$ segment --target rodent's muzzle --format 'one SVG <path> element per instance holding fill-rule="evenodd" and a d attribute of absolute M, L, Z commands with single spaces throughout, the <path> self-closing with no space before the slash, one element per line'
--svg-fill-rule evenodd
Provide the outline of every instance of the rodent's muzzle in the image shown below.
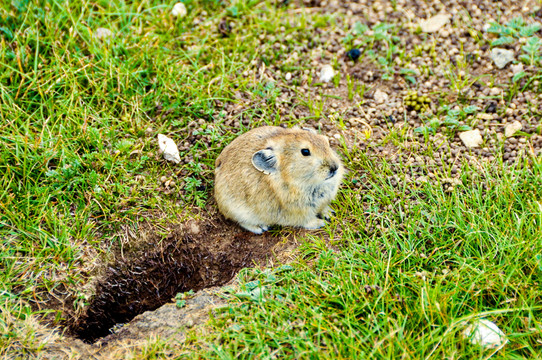
<path fill-rule="evenodd" d="M 328 175 L 325 180 L 331 179 L 332 178 L 336 175 L 339 168 L 339 166 L 338 165 L 334 163 L 329 166 L 329 171 Z"/>

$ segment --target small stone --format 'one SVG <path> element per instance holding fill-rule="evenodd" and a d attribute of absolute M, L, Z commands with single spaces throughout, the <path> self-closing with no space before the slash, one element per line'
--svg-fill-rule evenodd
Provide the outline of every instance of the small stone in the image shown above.
<path fill-rule="evenodd" d="M 328 82 L 332 80 L 335 75 L 335 72 L 332 66 L 330 65 L 326 65 L 322 67 L 320 74 L 320 81 L 324 82 Z"/>
<path fill-rule="evenodd" d="M 468 339 L 473 344 L 488 348 L 496 348 L 505 345 L 508 341 L 505 334 L 502 331 L 496 324 L 488 320 L 480 319 L 472 323 L 467 325 L 464 330 L 463 333 L 464 338 Z"/>
<path fill-rule="evenodd" d="M 423 32 L 429 33 L 436 32 L 442 28 L 449 20 L 450 19 L 450 15 L 446 14 L 439 14 L 425 20 L 420 21 L 420 27 Z"/>
<path fill-rule="evenodd" d="M 158 134 L 158 140 L 160 152 L 163 154 L 164 159 L 171 161 L 175 163 L 179 163 L 181 161 L 178 148 L 174 141 L 168 137 L 162 134 Z"/>
<path fill-rule="evenodd" d="M 478 115 L 477 113 L 477 118 L 484 120 L 491 120 L 493 119 L 493 115 L 491 114 L 483 113 L 479 113 Z"/>
<path fill-rule="evenodd" d="M 286 81 L 290 81 L 292 78 L 292 74 L 289 72 L 285 74 L 285 79 Z"/>
<path fill-rule="evenodd" d="M 486 109 L 486 112 L 489 113 L 495 113 L 497 109 L 497 103 L 495 102 L 491 102 Z"/>
<path fill-rule="evenodd" d="M 420 184 L 423 183 L 427 183 L 428 181 L 427 177 L 423 176 L 421 176 L 417 178 L 416 181 L 416 182 Z"/>
<path fill-rule="evenodd" d="M 510 137 L 514 135 L 516 132 L 521 130 L 522 128 L 522 123 L 516 120 L 513 123 L 506 125 L 505 130 L 505 135 L 506 137 Z"/>
<path fill-rule="evenodd" d="M 491 88 L 489 93 L 491 97 L 492 96 L 496 96 L 500 95 L 502 91 L 501 89 L 497 87 L 492 87 L 494 88 Z"/>
<path fill-rule="evenodd" d="M 358 60 L 361 54 L 361 52 L 359 49 L 355 48 L 350 50 L 346 53 L 346 55 L 347 57 L 355 62 L 356 61 Z"/>
<path fill-rule="evenodd" d="M 479 129 L 474 129 L 476 130 L 473 130 L 462 132 L 458 135 L 466 147 L 470 148 L 477 147 L 483 142 L 483 140 Z"/>
<path fill-rule="evenodd" d="M 375 101 L 377 104 L 381 104 L 387 101 L 389 97 L 386 93 L 378 89 L 377 89 L 374 94 L 373 96 Z"/>
<path fill-rule="evenodd" d="M 502 69 L 510 62 L 514 60 L 514 51 L 500 48 L 494 48 L 491 52 L 490 56 L 497 68 Z"/>
<path fill-rule="evenodd" d="M 180 17 L 181 18 L 186 16 L 187 14 L 187 10 L 185 4 L 181 2 L 179 2 L 175 4 L 172 9 L 171 14 L 176 17 Z"/>
<path fill-rule="evenodd" d="M 200 227 L 197 222 L 193 221 L 188 224 L 188 229 L 190 233 L 194 235 L 198 235 L 201 231 Z"/>
<path fill-rule="evenodd" d="M 166 180 L 168 180 L 166 176 L 162 176 L 160 179 L 161 182 L 164 183 L 168 181 Z"/>
<path fill-rule="evenodd" d="M 232 28 L 232 27 L 225 17 L 223 18 L 218 25 L 218 31 L 221 35 L 223 38 L 227 37 L 231 34 Z"/>
<path fill-rule="evenodd" d="M 453 186 L 456 186 L 463 185 L 462 181 L 460 179 L 456 178 L 444 178 L 440 181 L 445 184 L 449 184 Z"/>
<path fill-rule="evenodd" d="M 523 65 L 522 63 L 517 63 L 519 64 L 514 64 L 510 66 L 510 68 L 512 71 L 513 75 L 515 75 L 523 71 L 524 70 Z"/>
<path fill-rule="evenodd" d="M 106 28 L 97 28 L 93 34 L 93 36 L 95 39 L 102 40 L 107 39 L 113 36 L 113 35 L 112 31 Z"/>

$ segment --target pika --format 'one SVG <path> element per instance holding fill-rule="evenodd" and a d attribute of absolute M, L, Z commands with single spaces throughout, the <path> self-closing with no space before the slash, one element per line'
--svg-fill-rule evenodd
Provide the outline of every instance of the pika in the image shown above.
<path fill-rule="evenodd" d="M 325 225 L 324 219 L 329 220 L 332 213 L 329 205 L 336 195 L 344 173 L 344 168 L 338 156 L 330 147 L 327 137 L 317 134 L 314 130 L 293 128 L 289 129 L 271 126 L 266 126 L 253 129 L 235 139 L 223 150 L 216 160 L 214 194 L 220 211 L 225 217 L 238 222 L 241 227 L 256 234 L 261 234 L 272 225 L 277 225 L 316 229 Z"/>

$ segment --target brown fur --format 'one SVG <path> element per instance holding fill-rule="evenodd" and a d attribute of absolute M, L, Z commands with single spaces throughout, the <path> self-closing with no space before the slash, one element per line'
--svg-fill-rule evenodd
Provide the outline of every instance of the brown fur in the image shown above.
<path fill-rule="evenodd" d="M 220 211 L 228 218 L 236 221 L 244 228 L 255 233 L 266 231 L 270 225 L 279 225 L 300 227 L 311 229 L 322 227 L 325 223 L 323 218 L 328 218 L 331 212 L 329 205 L 337 193 L 344 171 L 339 158 L 330 147 L 327 138 L 309 130 L 293 129 L 267 126 L 254 129 L 238 137 L 222 151 L 215 163 L 215 196 Z M 303 156 L 300 149 L 308 149 L 311 156 Z"/>

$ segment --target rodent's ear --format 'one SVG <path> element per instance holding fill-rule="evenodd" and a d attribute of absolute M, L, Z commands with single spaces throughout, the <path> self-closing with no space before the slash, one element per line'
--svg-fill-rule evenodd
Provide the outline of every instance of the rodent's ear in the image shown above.
<path fill-rule="evenodd" d="M 268 175 L 277 172 L 277 158 L 274 153 L 273 149 L 269 148 L 262 150 L 258 151 L 253 155 L 252 159 L 252 163 L 255 168 L 259 171 L 263 172 L 263 173 Z"/>

